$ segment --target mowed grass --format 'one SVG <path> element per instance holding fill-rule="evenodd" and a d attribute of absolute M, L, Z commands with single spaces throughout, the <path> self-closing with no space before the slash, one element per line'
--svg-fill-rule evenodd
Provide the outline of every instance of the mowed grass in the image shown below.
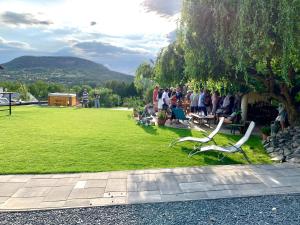
<path fill-rule="evenodd" d="M 203 136 L 200 132 L 181 129 L 174 129 L 163 127 L 145 127 L 137 125 L 131 117 L 131 112 L 107 109 L 86 109 L 64 108 L 32 107 L 14 107 L 12 116 L 6 116 L 4 112 L 0 112 L 0 174 L 31 173 L 91 172 L 102 171 L 143 169 L 152 168 L 165 168 L 222 164 L 242 164 L 246 163 L 241 153 L 227 155 L 222 162 L 218 161 L 218 154 L 214 152 L 196 155 L 190 159 L 187 155 L 193 149 L 193 145 L 189 143 L 179 145 L 173 148 L 168 148 L 169 143 L 175 138 L 183 136 Z M 258 137 L 252 137 L 247 143 L 244 148 L 253 163 L 270 163 L 270 159 L 264 151 Z M 219 134 L 216 139 L 218 145 L 224 145 L 235 142 L 241 136 L 225 135 Z"/>

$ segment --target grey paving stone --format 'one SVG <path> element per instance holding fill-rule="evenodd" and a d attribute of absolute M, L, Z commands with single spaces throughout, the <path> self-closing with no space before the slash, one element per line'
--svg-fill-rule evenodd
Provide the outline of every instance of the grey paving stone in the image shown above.
<path fill-rule="evenodd" d="M 18 198 L 24 198 L 35 197 L 39 197 L 46 196 L 49 192 L 51 188 L 49 187 L 30 187 L 28 188 L 22 188 L 18 189 L 18 191 L 11 197 Z"/>
<path fill-rule="evenodd" d="M 289 178 L 288 179 L 288 180 L 283 181 L 278 178 L 277 176 L 263 175 L 257 175 L 256 177 L 263 183 L 269 187 L 278 187 L 291 186 L 291 185 L 290 181 L 293 179 Z"/>
<path fill-rule="evenodd" d="M 70 174 L 66 173 L 67 174 L 55 174 L 50 177 L 53 178 L 80 178 L 81 176 L 81 174 L 79 173 Z"/>
<path fill-rule="evenodd" d="M 258 183 L 260 184 L 242 184 L 226 185 L 233 188 L 230 189 L 243 190 L 251 190 L 266 189 L 268 188 L 268 186 L 262 183 Z"/>
<path fill-rule="evenodd" d="M 204 174 L 208 174 L 212 173 L 211 169 L 208 167 L 193 167 L 191 168 L 177 168 L 173 169 L 172 173 L 176 175 L 187 175 Z"/>
<path fill-rule="evenodd" d="M 0 197 L 9 197 L 13 195 L 18 189 L 24 186 L 24 183 L 0 183 Z"/>
<path fill-rule="evenodd" d="M 194 200 L 207 199 L 208 197 L 206 192 L 194 192 L 190 193 L 184 193 L 184 196 L 185 200 Z"/>
<path fill-rule="evenodd" d="M 0 204 L 4 203 L 5 201 L 9 199 L 9 197 L 0 197 Z"/>
<path fill-rule="evenodd" d="M 297 180 L 298 179 L 300 178 L 300 168 L 288 168 L 286 169 L 282 169 L 278 171 L 279 174 L 283 176 L 296 176 L 296 177 L 298 176 Z"/>
<path fill-rule="evenodd" d="M 205 191 L 210 190 L 212 187 L 212 185 L 207 183 L 208 182 L 191 182 L 187 183 L 180 183 L 179 185 L 182 191 L 182 192 L 187 193 L 185 192 L 190 192 Z"/>
<path fill-rule="evenodd" d="M 0 175 L 0 183 L 4 182 L 8 182 L 10 179 L 14 177 L 14 175 Z"/>
<path fill-rule="evenodd" d="M 138 191 L 157 191 L 159 190 L 158 187 L 155 182 L 151 182 L 152 181 L 148 182 L 141 182 L 137 183 L 138 189 Z"/>
<path fill-rule="evenodd" d="M 238 184 L 261 183 L 261 180 L 259 179 L 255 176 L 237 176 L 239 175 L 233 176 L 229 176 L 211 175 L 207 175 L 208 182 L 215 185 L 220 184 Z"/>
<path fill-rule="evenodd" d="M 159 202 L 161 201 L 161 197 L 160 192 L 156 191 L 145 191 L 141 192 L 128 192 L 128 202 L 129 204 L 133 203 L 137 203 L 154 202 Z"/>
<path fill-rule="evenodd" d="M 105 188 L 107 183 L 107 179 L 96 179 L 94 180 L 87 180 L 87 182 L 85 186 L 87 188 L 98 187 Z"/>
<path fill-rule="evenodd" d="M 136 182 L 134 182 L 127 180 L 127 191 L 130 192 L 134 192 L 138 191 L 138 183 Z"/>
<path fill-rule="evenodd" d="M 82 173 L 80 179 L 84 180 L 99 179 L 108 179 L 109 175 L 111 175 L 107 172 L 102 172 L 104 173 Z"/>
<path fill-rule="evenodd" d="M 64 202 L 63 207 L 85 207 L 92 206 L 92 204 L 90 200 L 91 199 L 73 199 L 65 201 Z"/>
<path fill-rule="evenodd" d="M 209 198 L 211 199 L 222 198 L 239 197 L 238 193 L 234 190 L 217 190 L 213 191 L 207 191 L 206 193 L 208 197 Z"/>
<path fill-rule="evenodd" d="M 39 209 L 59 209 L 64 207 L 65 203 L 65 201 L 57 201 L 47 202 L 43 201 L 41 202 L 36 206 L 38 210 Z"/>
<path fill-rule="evenodd" d="M 55 182 L 55 186 L 69 186 L 73 185 L 73 186 L 78 182 L 78 178 L 68 177 L 64 178 L 58 178 L 56 184 Z"/>
<path fill-rule="evenodd" d="M 112 192 L 117 191 L 118 193 L 118 191 L 122 192 L 123 191 L 127 191 L 127 179 L 108 179 L 107 184 L 105 190 L 105 192 Z"/>
<path fill-rule="evenodd" d="M 125 197 L 127 196 L 127 192 L 107 192 L 103 194 L 103 197 L 106 198 L 110 198 L 121 197 Z"/>
<path fill-rule="evenodd" d="M 162 202 L 168 202 L 179 201 L 183 201 L 187 200 L 184 194 L 184 193 L 180 194 L 166 195 L 161 195 L 161 198 Z"/>
<path fill-rule="evenodd" d="M 187 174 L 185 175 L 176 175 L 175 178 L 176 179 L 178 183 L 182 183 L 195 182 L 202 182 L 207 181 L 206 176 L 202 174 Z"/>
<path fill-rule="evenodd" d="M 118 172 L 111 172 L 108 177 L 110 179 L 114 179 L 121 178 L 126 179 L 128 175 L 128 172 L 126 171 L 122 171 Z"/>
<path fill-rule="evenodd" d="M 34 179 L 30 179 L 26 184 L 25 187 L 42 187 L 42 186 L 46 187 L 50 187 L 57 186 L 57 183 L 58 179 L 54 179 L 44 178 L 46 179 L 38 178 L 32 178 Z"/>
<path fill-rule="evenodd" d="M 42 202 L 44 197 L 35 197 L 31 198 L 11 198 L 6 201 L 1 207 L 1 209 L 7 209 L 5 210 L 14 209 L 37 209 L 39 204 Z"/>
<path fill-rule="evenodd" d="M 157 174 L 156 178 L 156 182 L 160 191 L 161 194 L 173 194 L 182 193 L 182 190 L 181 190 L 177 181 L 173 175 L 167 174 Z"/>
<path fill-rule="evenodd" d="M 50 191 L 46 196 L 44 200 L 45 201 L 49 202 L 56 201 L 63 201 L 67 200 L 68 197 L 73 189 L 73 186 L 62 186 L 60 187 L 52 187 Z"/>
<path fill-rule="evenodd" d="M 83 189 L 73 189 L 68 198 L 68 200 L 73 199 L 85 199 L 103 197 L 104 192 L 104 188 L 85 188 Z"/>
<path fill-rule="evenodd" d="M 20 183 L 28 182 L 32 177 L 33 179 L 33 175 L 16 175 L 14 176 L 7 181 L 10 182 L 22 182 Z"/>
<path fill-rule="evenodd" d="M 127 179 L 129 180 L 127 181 L 140 182 L 145 182 L 156 181 L 156 174 L 149 174 L 145 173 L 145 174 L 128 175 Z"/>
<path fill-rule="evenodd" d="M 91 204 L 94 206 L 98 206 L 113 205 L 127 204 L 127 197 L 114 197 L 112 198 L 104 198 L 90 199 Z"/>

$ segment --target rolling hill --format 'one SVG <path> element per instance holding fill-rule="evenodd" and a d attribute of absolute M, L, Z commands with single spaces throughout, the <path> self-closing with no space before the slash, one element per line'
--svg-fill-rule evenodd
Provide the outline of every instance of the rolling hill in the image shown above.
<path fill-rule="evenodd" d="M 78 85 L 82 84 L 99 85 L 104 83 L 109 80 L 115 80 L 127 82 L 133 82 L 134 77 L 129 75 L 109 70 L 109 69 L 102 65 L 85 59 L 73 57 L 63 57 L 41 56 L 37 57 L 35 56 L 23 56 L 14 59 L 7 63 L 2 64 L 5 70 L 0 70 L 0 81 L 12 81 L 33 82 L 37 80 L 60 83 L 67 85 Z"/>

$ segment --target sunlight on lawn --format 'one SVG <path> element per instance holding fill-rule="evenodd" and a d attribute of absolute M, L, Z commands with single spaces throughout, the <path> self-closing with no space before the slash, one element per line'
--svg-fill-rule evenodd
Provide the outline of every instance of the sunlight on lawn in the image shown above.
<path fill-rule="evenodd" d="M 96 171 L 127 170 L 153 168 L 164 168 L 221 164 L 242 164 L 246 163 L 241 154 L 232 154 L 227 156 L 223 162 L 218 162 L 218 153 L 211 153 L 199 154 L 191 158 L 186 157 L 193 148 L 193 144 L 186 143 L 172 148 L 168 148 L 169 143 L 175 138 L 186 136 L 201 136 L 201 132 L 179 129 L 138 126 L 131 117 L 131 112 L 107 109 L 87 109 L 65 108 L 33 107 L 15 107 L 11 117 L 0 114 L 0 124 L 2 132 L 0 146 L 0 174 L 19 173 L 46 173 Z M 245 150 L 253 163 L 270 163 L 270 159 L 264 151 L 258 137 L 252 137 L 245 146 Z M 241 136 L 225 135 L 219 134 L 216 138 L 216 142 L 220 145 L 236 142 Z"/>

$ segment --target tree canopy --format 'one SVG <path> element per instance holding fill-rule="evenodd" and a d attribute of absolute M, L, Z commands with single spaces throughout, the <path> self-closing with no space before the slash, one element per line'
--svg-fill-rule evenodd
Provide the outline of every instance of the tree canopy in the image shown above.
<path fill-rule="evenodd" d="M 188 82 L 200 82 L 210 86 L 214 83 L 220 89 L 220 85 L 241 87 L 245 90 L 252 90 L 264 93 L 284 104 L 288 111 L 290 121 L 294 121 L 299 114 L 297 99 L 300 99 L 300 14 L 300 0 L 258 0 L 254 1 L 248 0 L 184 0 L 181 14 L 181 18 L 176 41 L 160 51 L 152 72 L 152 78 L 163 85 L 169 84 L 170 86 L 183 81 Z"/>

